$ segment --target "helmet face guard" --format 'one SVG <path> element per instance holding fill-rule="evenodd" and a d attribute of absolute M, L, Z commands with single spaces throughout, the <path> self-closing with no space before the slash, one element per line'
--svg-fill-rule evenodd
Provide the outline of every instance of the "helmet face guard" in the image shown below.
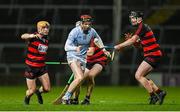
<path fill-rule="evenodd" d="M 133 17 L 139 17 L 143 18 L 143 13 L 139 11 L 131 11 L 129 15 L 130 18 L 130 16 Z"/>
<path fill-rule="evenodd" d="M 130 23 L 134 26 L 138 25 L 138 19 L 141 18 L 142 20 L 143 16 L 143 13 L 139 11 L 131 11 L 129 15 L 129 19 Z"/>

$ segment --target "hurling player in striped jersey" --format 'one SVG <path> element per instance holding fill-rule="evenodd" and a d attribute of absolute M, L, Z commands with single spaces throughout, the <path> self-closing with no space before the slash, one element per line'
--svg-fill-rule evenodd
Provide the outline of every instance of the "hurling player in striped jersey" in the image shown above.
<path fill-rule="evenodd" d="M 46 93 L 50 91 L 50 82 L 47 67 L 45 63 L 47 53 L 48 45 L 48 36 L 50 28 L 50 24 L 46 21 L 39 21 L 37 24 L 37 32 L 32 33 L 28 33 L 22 34 L 21 38 L 24 40 L 26 40 L 28 42 L 26 59 L 25 58 L 26 67 L 24 77 L 26 78 L 27 88 L 26 95 L 24 100 L 24 104 L 29 105 L 30 100 L 31 96 L 35 93 L 37 96 L 39 104 L 43 104 L 43 99 L 41 94 L 44 93 Z M 36 79 L 39 79 L 42 85 L 41 86 L 39 89 L 37 89 L 36 84 Z"/>
<path fill-rule="evenodd" d="M 163 54 L 160 48 L 160 45 L 158 44 L 154 34 L 150 27 L 146 24 L 143 23 L 143 13 L 139 11 L 131 11 L 129 17 L 129 19 L 131 23 L 131 25 L 136 27 L 137 28 L 134 34 L 127 40 L 126 41 L 115 46 L 114 48 L 119 51 L 123 48 L 132 45 L 137 45 L 138 42 L 142 47 L 144 56 L 144 58 L 142 62 L 139 66 L 135 74 L 135 77 L 138 82 L 141 83 L 148 92 L 150 96 L 150 100 L 149 104 L 155 104 L 159 101 L 160 106 L 162 104 L 166 95 L 166 92 L 157 87 L 154 82 L 146 77 L 146 76 L 158 66 L 162 58 Z"/>

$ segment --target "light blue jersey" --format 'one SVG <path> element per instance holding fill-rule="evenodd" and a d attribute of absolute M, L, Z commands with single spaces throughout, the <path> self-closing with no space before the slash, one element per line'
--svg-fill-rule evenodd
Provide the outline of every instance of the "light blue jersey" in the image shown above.
<path fill-rule="evenodd" d="M 67 53 L 67 59 L 72 58 L 80 58 L 84 60 L 85 62 L 86 53 L 90 44 L 91 39 L 93 38 L 97 38 L 101 40 L 100 36 L 99 36 L 95 30 L 96 29 L 90 28 L 90 29 L 87 34 L 84 34 L 82 28 L 81 30 L 81 26 L 80 26 L 73 28 L 69 34 L 65 44 L 65 50 Z M 82 46 L 82 48 L 80 52 L 78 53 L 76 50 L 76 49 L 78 46 Z"/>

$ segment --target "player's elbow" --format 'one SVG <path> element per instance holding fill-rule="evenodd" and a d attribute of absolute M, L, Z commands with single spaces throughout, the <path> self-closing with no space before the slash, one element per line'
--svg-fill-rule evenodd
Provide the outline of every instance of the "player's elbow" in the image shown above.
<path fill-rule="evenodd" d="M 68 48 L 64 47 L 64 50 L 67 51 L 67 49 Z"/>
<path fill-rule="evenodd" d="M 65 44 L 64 49 L 66 51 L 68 51 L 68 47 L 67 44 Z"/>
<path fill-rule="evenodd" d="M 71 46 L 68 42 L 66 42 L 64 48 L 65 51 L 69 51 Z"/>

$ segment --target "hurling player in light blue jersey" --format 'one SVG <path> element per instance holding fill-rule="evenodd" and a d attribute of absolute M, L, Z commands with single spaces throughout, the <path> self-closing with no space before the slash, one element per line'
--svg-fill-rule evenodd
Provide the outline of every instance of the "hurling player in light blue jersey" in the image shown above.
<path fill-rule="evenodd" d="M 71 84 L 70 85 L 66 93 L 63 97 L 62 100 L 64 101 L 61 103 L 65 104 L 69 104 L 70 103 L 70 99 L 72 95 L 72 94 L 75 90 L 81 83 L 85 77 L 83 74 L 84 74 L 84 70 L 86 63 L 86 53 L 89 47 L 90 43 L 93 39 L 93 38 L 97 38 L 102 44 L 102 40 L 101 39 L 95 30 L 91 27 L 92 23 L 92 17 L 89 15 L 83 15 L 80 17 L 81 21 L 80 25 L 72 29 L 68 36 L 68 37 L 65 44 L 65 50 L 67 54 L 67 60 L 70 67 L 73 72 L 75 78 Z"/>

